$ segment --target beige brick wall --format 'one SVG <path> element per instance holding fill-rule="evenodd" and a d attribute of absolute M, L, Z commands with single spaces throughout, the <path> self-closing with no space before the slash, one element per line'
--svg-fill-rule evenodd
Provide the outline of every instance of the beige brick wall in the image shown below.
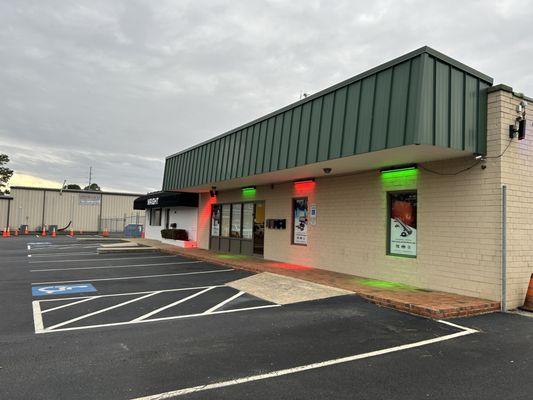
<path fill-rule="evenodd" d="M 435 290 L 440 290 L 496 300 L 501 300 L 501 192 L 502 178 L 509 188 L 509 253 L 508 257 L 509 271 L 509 304 L 514 307 L 523 301 L 527 280 L 526 275 L 531 273 L 531 247 L 527 241 L 533 221 L 529 222 L 529 196 L 533 182 L 525 183 L 531 176 L 528 169 L 528 141 L 513 143 L 503 158 L 496 158 L 508 143 L 507 136 L 510 113 L 514 119 L 512 94 L 501 91 L 489 94 L 488 133 L 488 159 L 457 175 L 439 175 L 420 168 L 417 176 L 403 179 L 384 179 L 378 171 L 369 171 L 348 176 L 317 178 L 315 188 L 307 193 L 297 193 L 291 183 L 258 187 L 255 199 L 266 201 L 266 218 L 284 218 L 291 221 L 291 197 L 307 196 L 310 204 L 317 203 L 317 224 L 308 228 L 308 247 L 291 245 L 290 223 L 287 230 L 265 230 L 265 258 L 310 266 L 367 277 L 395 281 Z M 387 225 L 386 192 L 405 189 L 418 189 L 418 256 L 414 259 L 386 255 Z M 473 157 L 422 164 L 427 168 L 442 174 L 450 174 L 473 165 L 475 161 Z M 208 195 L 201 195 L 199 230 L 199 247 L 208 248 L 210 199 Z M 231 202 L 244 201 L 239 190 L 219 192 L 217 202 Z M 514 174 L 518 163 L 523 172 Z"/>
<path fill-rule="evenodd" d="M 507 301 L 510 308 L 523 304 L 529 280 L 533 270 L 533 162 L 531 158 L 533 154 L 532 140 L 533 132 L 532 122 L 533 110 L 533 104 L 529 105 L 529 120 L 527 124 L 526 138 L 520 141 L 514 140 L 502 158 L 501 165 L 502 184 L 507 185 L 507 273 L 508 277 L 507 292 Z M 490 106 L 494 113 L 498 114 L 502 137 L 501 146 L 503 151 L 509 142 L 508 136 L 509 125 L 513 123 L 516 117 L 516 107 L 522 99 L 506 91 L 500 91 L 492 95 Z"/>

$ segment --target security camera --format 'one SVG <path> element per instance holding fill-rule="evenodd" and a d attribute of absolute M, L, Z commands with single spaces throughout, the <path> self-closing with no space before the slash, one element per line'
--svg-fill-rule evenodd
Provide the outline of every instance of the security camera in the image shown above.
<path fill-rule="evenodd" d="M 323 172 L 326 174 L 330 174 L 332 170 L 331 168 L 327 167 L 325 168 L 323 168 Z"/>

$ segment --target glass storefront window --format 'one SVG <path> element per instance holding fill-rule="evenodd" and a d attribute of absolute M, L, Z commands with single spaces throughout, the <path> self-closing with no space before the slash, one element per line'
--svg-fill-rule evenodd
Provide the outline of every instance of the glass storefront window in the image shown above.
<path fill-rule="evenodd" d="M 150 226 L 160 226 L 161 224 L 161 209 L 150 209 Z"/>
<path fill-rule="evenodd" d="M 389 226 L 388 239 L 388 254 L 411 257 L 416 257 L 417 253 L 417 191 L 411 191 L 409 192 L 392 192 L 388 193 L 388 222 Z"/>
<path fill-rule="evenodd" d="M 220 205 L 216 204 L 215 203 L 212 207 L 211 228 L 211 236 L 217 237 L 221 234 L 220 233 L 221 208 Z"/>
<path fill-rule="evenodd" d="M 245 203 L 243 206 L 243 213 L 242 234 L 244 239 L 252 239 L 253 231 L 253 214 L 254 204 L 252 203 Z"/>
<path fill-rule="evenodd" d="M 241 202 L 236 204 L 232 204 L 231 225 L 231 227 L 230 236 L 236 238 L 241 238 L 241 222 L 242 210 L 242 206 Z"/>
<path fill-rule="evenodd" d="M 225 204 L 223 205 L 222 206 L 222 210 L 221 231 L 221 236 L 225 237 L 229 237 L 230 235 L 230 222 L 231 208 L 230 204 Z"/>

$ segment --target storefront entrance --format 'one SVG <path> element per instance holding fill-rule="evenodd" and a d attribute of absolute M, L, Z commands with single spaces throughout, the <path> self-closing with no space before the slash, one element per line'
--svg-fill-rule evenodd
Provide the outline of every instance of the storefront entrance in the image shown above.
<path fill-rule="evenodd" d="M 239 254 L 263 256 L 264 249 L 265 206 L 264 202 L 245 202 L 243 203 L 238 203 L 216 204 L 212 205 L 211 218 L 210 243 L 210 250 Z"/>

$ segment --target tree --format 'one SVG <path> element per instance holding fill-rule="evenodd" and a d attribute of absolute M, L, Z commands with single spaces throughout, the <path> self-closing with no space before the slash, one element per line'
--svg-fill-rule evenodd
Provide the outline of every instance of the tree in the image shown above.
<path fill-rule="evenodd" d="M 4 165 L 8 163 L 9 159 L 8 155 L 4 154 L 0 154 L 0 195 L 3 195 L 10 192 L 6 189 L 8 182 L 12 176 L 14 171 Z"/>
<path fill-rule="evenodd" d="M 91 185 L 85 187 L 84 190 L 91 191 L 101 191 L 101 188 L 96 183 L 92 183 Z"/>
<path fill-rule="evenodd" d="M 68 184 L 64 186 L 64 189 L 78 190 L 82 190 L 81 189 L 80 185 L 76 184 Z"/>

